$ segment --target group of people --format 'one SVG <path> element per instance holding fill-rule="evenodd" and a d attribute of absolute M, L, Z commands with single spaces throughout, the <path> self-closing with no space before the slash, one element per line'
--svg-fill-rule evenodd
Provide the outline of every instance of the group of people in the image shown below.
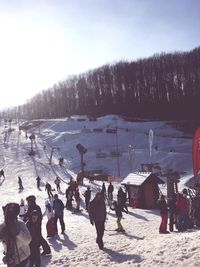
<path fill-rule="evenodd" d="M 57 194 L 45 201 L 45 210 L 43 214 L 40 207 L 36 202 L 36 198 L 33 194 L 26 198 L 27 204 L 22 198 L 20 203 L 9 203 L 3 208 L 4 214 L 4 222 L 0 226 L 0 241 L 2 241 L 5 246 L 5 262 L 7 263 L 12 261 L 12 266 L 19 267 L 25 267 L 29 260 L 29 266 L 41 267 L 41 255 L 46 255 L 51 254 L 51 249 L 47 241 L 42 234 L 42 219 L 45 214 L 47 217 L 46 229 L 48 238 L 53 237 L 58 233 L 58 229 L 57 225 L 59 220 L 61 230 L 61 234 L 65 234 L 64 209 L 65 207 L 69 209 L 69 195 L 71 194 L 75 199 L 77 204 L 75 210 L 80 210 L 80 195 L 77 183 L 71 179 L 68 187 L 66 190 L 66 196 L 67 198 L 66 207 Z M 95 225 L 97 236 L 96 241 L 100 249 L 104 248 L 103 237 L 105 228 L 106 214 L 106 202 L 108 198 L 105 194 L 109 191 L 109 195 L 113 192 L 114 188 L 110 191 L 105 188 L 104 190 L 105 183 L 102 187 L 103 190 L 98 191 L 91 202 L 91 195 L 92 191 L 88 185 L 87 189 L 82 193 L 85 199 L 85 209 L 88 213 L 91 224 Z M 121 187 L 118 192 L 118 196 L 116 201 L 112 202 L 112 206 L 111 209 L 115 211 L 117 218 L 117 222 L 118 228 L 115 230 L 123 231 L 123 228 L 120 222 L 122 217 L 122 211 L 128 212 L 123 207 L 121 200 Z M 40 247 L 44 248 L 41 254 L 40 252 Z M 114 186 L 110 183 L 109 187 Z M 15 245 L 16 249 L 12 250 Z"/>
<path fill-rule="evenodd" d="M 194 226 L 199 227 L 200 227 L 200 196 L 199 194 L 193 195 L 189 194 L 189 192 L 186 188 L 184 189 L 183 189 L 182 193 L 173 194 L 171 198 L 167 201 L 164 195 L 161 195 L 159 200 L 158 201 L 158 206 L 160 210 L 161 222 L 159 229 L 160 234 L 161 233 L 169 233 L 173 231 L 175 226 L 178 231 L 185 231 L 194 227 Z M 169 231 L 167 230 L 167 226 L 169 220 Z"/>

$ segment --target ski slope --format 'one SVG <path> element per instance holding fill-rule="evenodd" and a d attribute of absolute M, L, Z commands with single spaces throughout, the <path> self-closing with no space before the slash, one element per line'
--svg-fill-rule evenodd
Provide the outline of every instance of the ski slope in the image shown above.
<path fill-rule="evenodd" d="M 192 177 L 192 170 L 191 147 L 192 139 L 187 137 L 180 131 L 173 128 L 165 122 L 128 122 L 111 115 L 100 118 L 96 122 L 84 121 L 78 121 L 76 116 L 72 119 L 61 119 L 44 121 L 39 128 L 32 129 L 27 134 L 36 133 L 36 142 L 33 148 L 36 153 L 34 157 L 29 156 L 30 148 L 30 140 L 26 139 L 24 131 L 19 132 L 17 123 L 13 123 L 10 133 L 2 121 L 0 127 L 0 169 L 3 168 L 5 173 L 5 181 L 1 177 L 0 186 L 0 207 L 11 201 L 19 203 L 21 198 L 25 199 L 29 194 L 34 194 L 43 212 L 47 194 L 44 189 L 47 180 L 54 187 L 55 176 L 59 176 L 62 180 L 59 197 L 65 203 L 65 192 L 70 176 L 75 177 L 80 168 L 80 156 L 76 148 L 76 144 L 80 143 L 88 150 L 84 157 L 86 164 L 85 169 L 101 169 L 122 180 L 130 172 L 130 166 L 128 150 L 128 145 L 133 145 L 132 165 L 133 171 L 138 171 L 141 163 L 158 161 L 163 170 L 173 169 L 183 174 L 179 187 L 181 191 L 186 181 Z M 124 214 L 123 224 L 126 234 L 115 233 L 116 223 L 115 213 L 107 208 L 108 213 L 106 223 L 106 230 L 104 236 L 105 250 L 99 250 L 95 241 L 96 237 L 95 228 L 90 223 L 82 201 L 83 212 L 75 214 L 65 210 L 64 217 L 66 228 L 66 235 L 61 235 L 60 225 L 58 224 L 59 235 L 48 240 L 53 254 L 48 257 L 42 257 L 42 266 L 74 266 L 78 267 L 93 266 L 199 266 L 200 262 L 199 252 L 200 248 L 199 240 L 200 236 L 200 231 L 195 229 L 182 233 L 174 232 L 168 235 L 162 235 L 158 234 L 160 219 L 158 210 L 142 210 L 129 208 L 129 214 Z M 117 122 L 118 130 L 118 146 L 123 155 L 119 158 L 120 168 L 120 178 L 117 163 L 117 158 L 110 158 L 110 152 L 116 149 L 116 135 L 107 133 L 105 129 L 115 127 Z M 94 196 L 95 192 L 100 188 L 102 182 L 96 182 L 92 184 L 85 180 L 84 185 L 79 188 L 82 195 L 86 188 L 90 184 Z M 153 149 L 151 159 L 150 157 L 148 141 L 148 133 L 151 128 L 154 132 L 153 147 L 157 146 L 157 150 Z M 24 190 L 18 190 L 17 176 L 22 177 Z M 36 181 L 37 174 L 41 177 L 41 190 L 37 190 Z M 107 158 L 95 158 L 98 151 L 106 152 Z M 54 151 L 51 166 L 49 162 L 52 146 L 60 149 Z M 44 215 L 42 232 L 45 238 L 46 232 L 45 226 L 47 219 Z M 64 165 L 59 167 L 58 160 L 60 156 L 64 156 Z M 115 190 L 114 195 L 116 198 L 117 190 L 121 184 L 114 182 Z M 104 132 L 94 133 L 93 128 L 102 128 Z M 3 258 L 2 245 L 0 247 L 0 254 Z M 1 261 L 0 266 L 5 266 Z M 166 188 L 160 188 L 164 192 Z M 3 213 L 0 217 L 2 222 Z"/>

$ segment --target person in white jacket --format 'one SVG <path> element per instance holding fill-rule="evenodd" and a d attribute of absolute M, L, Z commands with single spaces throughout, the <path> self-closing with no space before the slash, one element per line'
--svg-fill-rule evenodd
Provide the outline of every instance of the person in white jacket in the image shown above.
<path fill-rule="evenodd" d="M 3 258 L 3 262 L 7 264 L 7 266 L 18 267 L 25 267 L 28 262 L 30 255 L 30 250 L 29 245 L 31 241 L 31 236 L 27 227 L 25 223 L 17 220 L 17 217 L 19 213 L 20 209 L 19 205 L 16 203 L 8 203 L 7 205 L 3 207 L 4 215 L 4 221 L 0 226 L 0 240 L 3 244 L 4 248 L 4 252 L 5 256 Z"/>

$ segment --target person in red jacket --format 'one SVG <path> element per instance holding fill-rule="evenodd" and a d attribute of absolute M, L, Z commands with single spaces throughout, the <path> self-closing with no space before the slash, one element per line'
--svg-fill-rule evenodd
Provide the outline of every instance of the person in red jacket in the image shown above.
<path fill-rule="evenodd" d="M 158 201 L 158 206 L 160 210 L 161 222 L 159 229 L 159 233 L 164 234 L 170 233 L 169 232 L 168 230 L 167 232 L 167 228 L 168 214 L 168 210 L 167 203 L 165 199 L 165 196 L 163 195 L 161 195 L 160 199 Z"/>
<path fill-rule="evenodd" d="M 177 227 L 178 231 L 186 231 L 188 227 L 189 223 L 189 205 L 188 200 L 182 195 L 184 194 L 179 193 L 178 196 L 176 204 L 177 208 L 178 220 Z"/>

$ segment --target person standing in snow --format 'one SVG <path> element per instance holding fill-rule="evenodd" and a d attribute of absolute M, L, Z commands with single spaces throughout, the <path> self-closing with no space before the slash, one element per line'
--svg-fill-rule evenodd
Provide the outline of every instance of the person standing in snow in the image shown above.
<path fill-rule="evenodd" d="M 52 188 L 50 184 L 47 182 L 45 188 L 45 192 L 46 190 L 49 198 L 53 198 Z"/>
<path fill-rule="evenodd" d="M 45 213 L 43 213 L 47 215 L 48 222 L 47 220 L 46 227 L 47 233 L 47 237 L 52 237 L 54 236 L 56 231 L 55 230 L 54 215 L 53 208 L 49 202 L 47 199 L 45 202 L 45 208 L 46 206 Z"/>
<path fill-rule="evenodd" d="M 109 208 L 112 210 L 114 210 L 117 218 L 117 223 L 118 229 L 117 227 L 116 231 L 121 232 L 125 232 L 125 231 L 121 223 L 122 215 L 122 211 L 128 213 L 123 207 L 121 204 L 117 203 L 117 201 L 114 201 L 112 206 Z"/>
<path fill-rule="evenodd" d="M 161 222 L 159 229 L 159 233 L 164 234 L 170 233 L 171 232 L 167 231 L 167 227 L 168 215 L 168 210 L 167 203 L 165 199 L 165 196 L 163 195 L 161 195 L 160 199 L 158 201 L 158 206 L 160 210 Z"/>
<path fill-rule="evenodd" d="M 178 231 L 186 231 L 188 229 L 189 223 L 189 207 L 188 200 L 182 195 L 184 194 L 178 193 L 177 202 L 176 200 L 177 212 L 177 217 L 178 221 L 177 226 Z"/>
<path fill-rule="evenodd" d="M 61 181 L 59 177 L 57 176 L 54 182 L 56 186 L 58 192 L 60 192 L 61 191 L 60 186 Z"/>
<path fill-rule="evenodd" d="M 106 207 L 105 203 L 104 194 L 101 192 L 97 192 L 95 197 L 89 204 L 89 208 L 88 206 L 89 212 L 90 223 L 93 225 L 95 224 L 96 231 L 97 235 L 96 242 L 101 250 L 104 247 L 103 238 L 105 228 L 106 212 Z"/>
<path fill-rule="evenodd" d="M 108 192 L 108 198 L 111 202 L 113 199 L 113 194 L 114 188 L 111 182 L 109 183 L 111 184 L 109 184 L 107 192 Z"/>
<path fill-rule="evenodd" d="M 41 266 L 40 249 L 40 242 L 42 234 L 41 233 L 41 226 L 39 218 L 40 215 L 38 211 L 37 210 L 33 210 L 31 213 L 30 219 L 28 220 L 26 224 L 29 231 L 31 235 L 32 239 L 30 243 L 30 249 L 31 253 L 30 258 L 30 262 L 29 267 L 34 267 L 32 266 L 39 267 Z"/>
<path fill-rule="evenodd" d="M 85 199 L 86 211 L 88 211 L 88 208 L 91 197 L 91 191 L 89 186 L 88 186 L 86 191 L 85 191 L 83 195 Z"/>
<path fill-rule="evenodd" d="M 66 198 L 67 199 L 66 202 L 66 207 L 68 210 L 72 210 L 73 209 L 72 205 L 73 197 L 73 191 L 71 185 L 69 185 L 65 192 Z"/>
<path fill-rule="evenodd" d="M 2 168 L 0 171 L 0 178 L 2 175 L 5 180 L 4 170 Z"/>
<path fill-rule="evenodd" d="M 25 215 L 24 216 L 24 221 L 27 222 L 28 220 L 31 221 L 31 217 L 32 211 L 36 210 L 38 213 L 38 220 L 40 223 L 40 227 L 42 224 L 42 214 L 40 206 L 39 207 L 36 203 L 36 199 L 34 195 L 31 195 L 26 198 L 26 199 L 28 203 L 28 209 Z M 41 255 L 46 255 L 51 254 L 51 250 L 50 247 L 47 242 L 41 234 L 40 241 L 40 245 L 42 246 L 43 250 L 43 251 Z"/>
<path fill-rule="evenodd" d="M 23 190 L 24 188 L 22 182 L 22 180 L 20 176 L 18 176 L 18 181 L 19 189 Z"/>
<path fill-rule="evenodd" d="M 168 204 L 169 208 L 169 225 L 170 231 L 171 233 L 174 229 L 174 224 L 176 224 L 177 220 L 177 211 L 176 200 L 176 196 L 177 195 L 173 194 L 171 199 L 170 200 Z"/>
<path fill-rule="evenodd" d="M 7 265 L 7 266 L 18 267 L 24 267 L 27 265 L 30 254 L 30 250 L 29 245 L 31 241 L 31 236 L 24 222 L 16 220 L 20 210 L 19 204 L 15 203 L 9 203 L 3 207 L 4 217 L 4 221 L 0 226 L 0 240 L 3 244 L 5 253 L 3 260 Z M 14 244 L 14 249 L 13 247 Z"/>
<path fill-rule="evenodd" d="M 79 189 L 77 188 L 74 194 L 75 199 L 76 203 L 76 207 L 75 211 L 78 212 L 80 211 L 80 203 L 81 199 L 80 196 Z"/>
<path fill-rule="evenodd" d="M 55 194 L 54 197 L 53 204 L 53 208 L 55 215 L 54 219 L 55 225 L 55 232 L 58 233 L 57 226 L 57 224 L 58 218 L 61 226 L 61 234 L 64 234 L 65 228 L 65 224 L 63 219 L 64 213 L 64 206 L 63 202 L 59 199 L 57 194 Z"/>
<path fill-rule="evenodd" d="M 20 205 L 19 219 L 22 221 L 24 221 L 24 217 L 27 211 L 28 207 L 26 204 L 25 206 L 24 199 L 21 199 L 20 203 L 19 207 Z"/>
<path fill-rule="evenodd" d="M 36 179 L 37 183 L 37 188 L 40 189 L 40 183 L 41 179 L 38 175 Z"/>

